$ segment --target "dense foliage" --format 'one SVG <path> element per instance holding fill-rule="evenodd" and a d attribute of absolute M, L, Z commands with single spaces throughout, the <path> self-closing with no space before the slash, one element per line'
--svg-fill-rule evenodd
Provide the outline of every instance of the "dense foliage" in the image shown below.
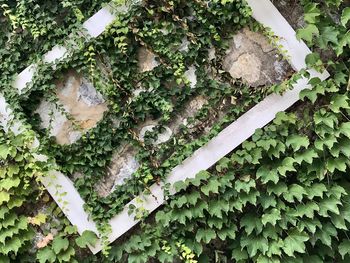
<path fill-rule="evenodd" d="M 177 183 L 178 194 L 170 198 L 165 206 L 142 222 L 140 226 L 112 244 L 108 255 L 89 256 L 82 248 L 95 242 L 95 236 L 88 231 L 77 239 L 76 231 L 37 183 L 50 167 L 52 162 L 40 162 L 30 146 L 33 140 L 32 132 L 18 136 L 2 133 L 0 139 L 0 262 L 74 262 L 79 259 L 88 262 L 171 262 L 175 261 L 196 262 L 350 262 L 349 226 L 350 222 L 350 187 L 348 178 L 350 150 L 350 99 L 349 95 L 350 39 L 348 2 L 339 0 L 303 0 L 305 26 L 297 31 L 297 36 L 307 42 L 314 52 L 306 58 L 308 66 L 321 70 L 327 68 L 332 76 L 326 81 L 310 79 L 313 89 L 301 92 L 301 101 L 289 113 L 279 113 L 273 123 L 260 130 L 233 153 L 223 159 L 209 171 L 202 171 L 195 179 Z M 84 19 L 100 8 L 104 1 L 1 1 L 0 55 L 1 89 L 13 107 L 24 114 L 17 116 L 28 120 L 39 135 L 42 145 L 39 151 L 55 158 L 62 171 L 69 175 L 83 171 L 84 177 L 75 182 L 94 219 L 99 222 L 102 233 L 109 233 L 107 220 L 118 212 L 126 202 L 157 180 L 162 180 L 171 169 L 214 136 L 223 128 L 272 91 L 282 92 L 283 88 L 264 88 L 253 90 L 222 72 L 216 72 L 215 79 L 210 78 L 204 69 L 209 63 L 208 50 L 213 44 L 217 53 L 215 67 L 220 69 L 227 39 L 243 26 L 260 29 L 251 19 L 249 9 L 243 1 L 147 1 L 147 5 L 135 7 L 127 15 L 119 17 L 106 33 L 94 40 L 84 41 L 71 58 L 58 66 L 53 76 L 50 68 L 42 66 L 30 92 L 18 96 L 10 86 L 13 76 L 71 33 L 76 32 Z M 63 147 L 56 145 L 46 132 L 38 129 L 38 118 L 32 114 L 41 96 L 57 101 L 52 83 L 66 73 L 69 68 L 74 68 L 89 76 L 98 90 L 108 98 L 110 109 L 101 123 L 75 144 Z M 88 190 L 101 178 L 114 150 L 123 142 L 130 143 L 138 149 L 138 159 L 142 165 L 131 183 L 119 188 L 107 198 L 99 198 L 95 192 Z M 208 103 L 192 121 L 198 125 L 198 129 L 183 128 L 174 141 L 155 147 L 152 143 L 162 129 L 181 109 L 190 98 L 199 94 L 208 98 Z M 136 49 L 144 45 L 160 57 L 162 64 L 151 71 L 141 74 L 137 72 Z M 143 144 L 132 129 L 147 118 L 160 119 L 160 125 Z M 224 118 L 214 118 L 215 124 L 209 133 L 201 133 L 201 125 L 212 115 L 218 115 L 218 107 L 225 101 L 234 101 L 234 107 L 229 103 Z M 198 66 L 196 89 L 192 89 L 183 74 L 193 63 Z M 131 100 L 133 92 L 140 82 L 147 89 L 135 100 Z M 96 62 L 107 64 L 112 71 L 106 77 Z M 188 52 L 178 50 L 185 36 L 190 42 Z M 115 129 L 114 118 L 121 118 L 121 125 Z M 39 233 L 40 242 L 29 242 Z M 172 36 L 164 39 L 164 29 Z M 195 19 L 191 18 L 190 10 L 195 10 Z M 174 83 L 174 89 L 167 86 Z"/>

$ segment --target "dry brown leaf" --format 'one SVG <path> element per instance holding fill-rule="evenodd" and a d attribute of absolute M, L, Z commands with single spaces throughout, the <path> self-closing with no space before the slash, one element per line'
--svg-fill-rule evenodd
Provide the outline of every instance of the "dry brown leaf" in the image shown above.
<path fill-rule="evenodd" d="M 53 240 L 53 235 L 50 233 L 46 236 L 40 241 L 36 244 L 37 248 L 43 248 L 47 246 L 50 242 L 51 241 Z"/>

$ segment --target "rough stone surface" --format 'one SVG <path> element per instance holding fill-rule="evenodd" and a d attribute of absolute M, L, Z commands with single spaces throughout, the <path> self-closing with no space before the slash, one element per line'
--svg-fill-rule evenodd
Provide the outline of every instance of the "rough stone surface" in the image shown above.
<path fill-rule="evenodd" d="M 84 78 L 78 92 L 78 101 L 82 101 L 89 106 L 93 106 L 97 105 L 102 104 L 105 102 L 101 94 L 96 91 L 96 90 L 90 82 L 87 82 Z"/>
<path fill-rule="evenodd" d="M 197 83 L 196 69 L 193 65 L 188 68 L 188 69 L 184 74 L 184 76 L 188 79 L 190 83 L 190 87 L 192 88 L 196 88 L 195 87 Z"/>
<path fill-rule="evenodd" d="M 167 141 L 171 138 L 173 132 L 172 131 L 169 127 L 165 126 L 164 127 L 164 131 L 158 135 L 157 140 L 152 144 L 157 145 L 158 145 Z M 153 128 L 157 127 L 156 126 L 156 124 L 149 124 L 151 125 L 146 125 L 141 128 L 139 135 L 140 140 L 143 141 L 147 131 L 152 132 Z"/>
<path fill-rule="evenodd" d="M 99 196 L 106 197 L 114 190 L 116 186 L 123 184 L 124 180 L 131 178 L 132 174 L 138 169 L 140 165 L 135 158 L 136 152 L 131 146 L 125 145 L 118 151 L 113 154 L 112 160 L 110 164 L 107 169 L 107 174 L 99 183 L 96 187 L 96 190 Z"/>
<path fill-rule="evenodd" d="M 189 47 L 190 43 L 187 38 L 188 37 L 184 37 L 182 40 L 182 42 L 178 50 L 181 52 L 187 52 L 189 51 Z"/>
<path fill-rule="evenodd" d="M 230 46 L 223 61 L 223 69 L 229 73 L 234 78 L 238 79 L 240 78 L 250 86 L 255 87 L 274 84 L 278 83 L 286 79 L 289 74 L 292 70 L 288 62 L 284 60 L 280 60 L 276 50 L 269 43 L 265 36 L 259 33 L 253 32 L 247 29 L 243 29 L 234 36 L 230 42 Z"/>
<path fill-rule="evenodd" d="M 42 120 L 41 127 L 46 129 L 50 127 L 50 134 L 56 137 L 57 144 L 71 144 L 78 140 L 85 131 L 93 127 L 103 118 L 103 114 L 107 109 L 107 105 L 101 94 L 96 91 L 92 85 L 92 84 L 74 72 L 69 72 L 64 80 L 56 84 L 57 88 L 56 93 L 60 104 L 64 108 L 59 110 L 54 103 L 43 100 L 36 111 Z M 72 117 L 76 126 L 74 126 L 72 121 L 67 119 L 66 115 L 63 111 Z"/>
<path fill-rule="evenodd" d="M 142 47 L 138 50 L 138 64 L 139 70 L 140 72 L 144 72 L 151 71 L 151 70 L 159 65 L 159 63 L 156 59 L 156 56 L 150 51 L 146 48 Z"/>

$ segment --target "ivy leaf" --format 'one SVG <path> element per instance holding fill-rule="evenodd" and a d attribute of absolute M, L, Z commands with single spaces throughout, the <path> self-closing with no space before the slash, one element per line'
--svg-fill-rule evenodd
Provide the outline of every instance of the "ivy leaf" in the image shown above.
<path fill-rule="evenodd" d="M 297 163 L 300 164 L 304 161 L 305 162 L 312 165 L 313 159 L 318 157 L 318 155 L 314 149 L 307 149 L 305 152 L 301 153 L 296 153 L 294 158 Z"/>
<path fill-rule="evenodd" d="M 288 137 L 286 141 L 286 145 L 289 147 L 290 146 L 292 147 L 294 151 L 298 151 L 301 147 L 307 148 L 309 145 L 309 141 L 308 137 L 299 135 L 292 135 Z"/>
<path fill-rule="evenodd" d="M 203 242 L 206 244 L 207 244 L 212 240 L 216 238 L 216 232 L 212 229 L 199 229 L 197 232 L 196 237 L 195 237 L 197 242 L 205 241 Z"/>
<path fill-rule="evenodd" d="M 52 246 L 53 250 L 56 254 L 57 254 L 61 252 L 62 251 L 66 251 L 69 246 L 69 242 L 67 238 L 57 237 L 53 240 Z"/>
<path fill-rule="evenodd" d="M 345 255 L 350 255 L 350 240 L 344 240 L 339 244 L 338 249 L 339 253 L 342 257 L 343 260 Z"/>
<path fill-rule="evenodd" d="M 347 166 L 346 167 L 347 159 L 343 156 L 339 158 L 329 159 L 327 161 L 327 165 L 326 163 L 327 170 L 331 172 L 333 174 L 336 169 L 343 172 L 347 171 L 346 170 Z"/>
<path fill-rule="evenodd" d="M 256 178 L 261 180 L 262 183 L 266 184 L 270 181 L 274 182 L 275 184 L 279 181 L 279 177 L 277 171 L 273 170 L 270 170 L 268 167 L 264 166 L 260 166 L 256 173 Z"/>
<path fill-rule="evenodd" d="M 294 159 L 290 157 L 286 157 L 282 162 L 282 163 L 277 169 L 279 173 L 283 176 L 286 176 L 286 173 L 289 172 L 295 172 L 297 170 L 294 167 L 295 160 Z"/>
<path fill-rule="evenodd" d="M 266 251 L 267 253 L 269 247 L 268 242 L 268 240 L 262 236 L 254 237 L 251 235 L 249 236 L 243 236 L 241 239 L 241 247 L 245 248 L 246 246 L 249 255 L 250 257 L 254 257 L 257 253 L 259 250 L 262 254 L 266 254 Z"/>
<path fill-rule="evenodd" d="M 236 248 L 232 250 L 232 254 L 231 259 L 233 259 L 237 262 L 241 262 L 243 259 L 245 263 L 245 259 L 246 260 L 248 260 L 248 255 L 246 251 L 246 250 L 238 248 Z"/>
<path fill-rule="evenodd" d="M 350 122 L 345 122 L 341 124 L 340 127 L 340 132 L 348 138 L 350 139 Z"/>
<path fill-rule="evenodd" d="M 313 36 L 319 36 L 319 31 L 317 27 L 313 24 L 309 24 L 304 28 L 298 29 L 297 31 L 297 35 L 296 35 L 298 40 L 303 39 L 309 43 L 312 43 Z"/>
<path fill-rule="evenodd" d="M 274 193 L 277 196 L 279 196 L 283 194 L 288 192 L 288 188 L 286 184 L 283 182 L 279 182 L 275 185 L 268 185 L 267 190 L 268 194 Z"/>
<path fill-rule="evenodd" d="M 283 193 L 283 196 L 285 200 L 293 204 L 294 198 L 298 200 L 300 203 L 303 198 L 303 195 L 307 195 L 307 193 L 304 188 L 299 185 L 295 184 L 293 184 L 289 187 L 289 191 L 285 193 Z"/>
<path fill-rule="evenodd" d="M 350 31 L 347 31 L 346 33 L 341 36 L 338 44 L 335 48 L 336 54 L 338 56 L 339 56 L 345 51 L 343 50 L 346 45 L 350 46 Z"/>
<path fill-rule="evenodd" d="M 218 237 L 223 241 L 227 240 L 227 238 L 229 238 L 233 240 L 237 237 L 236 236 L 237 227 L 234 225 L 230 227 L 225 229 L 218 230 L 217 233 Z"/>
<path fill-rule="evenodd" d="M 338 38 L 339 32 L 336 28 L 332 26 L 330 26 L 322 28 L 320 36 L 318 39 L 318 42 L 321 48 L 325 49 L 327 48 L 329 43 L 332 43 L 336 45 L 338 44 Z"/>
<path fill-rule="evenodd" d="M 54 262 L 55 262 L 56 258 L 56 256 L 54 252 L 51 248 L 47 247 L 46 247 L 42 249 L 40 249 L 37 253 L 37 258 L 39 262 L 39 263 Z"/>
<path fill-rule="evenodd" d="M 28 218 L 28 222 L 33 225 L 37 225 L 39 226 L 44 223 L 46 222 L 46 215 L 42 213 L 37 214 L 35 217 L 30 217 Z"/>
<path fill-rule="evenodd" d="M 336 214 L 332 214 L 331 216 L 331 220 L 333 224 L 337 229 L 341 229 L 346 231 L 347 229 L 346 223 L 344 219 L 343 214 L 337 215 Z"/>
<path fill-rule="evenodd" d="M 347 7 L 343 9 L 341 18 L 341 22 L 344 27 L 346 27 L 347 24 L 350 19 L 350 7 Z"/>
<path fill-rule="evenodd" d="M 97 243 L 98 239 L 98 238 L 94 232 L 93 231 L 85 230 L 80 237 L 76 238 L 75 241 L 77 245 L 81 248 L 86 248 L 88 245 L 93 246 Z"/>
<path fill-rule="evenodd" d="M 313 183 L 311 187 L 307 189 L 307 197 L 311 200 L 315 198 L 313 197 L 318 197 L 323 198 L 323 193 L 327 192 L 327 189 L 324 184 L 320 183 Z"/>
<path fill-rule="evenodd" d="M 325 94 L 325 90 L 323 86 L 321 85 L 317 85 L 310 89 L 305 89 L 300 92 L 300 99 L 303 100 L 306 98 L 310 100 L 314 104 L 317 99 L 319 94 L 323 95 Z"/>
<path fill-rule="evenodd" d="M 249 213 L 250 214 L 245 214 L 242 218 L 240 222 L 241 227 L 244 227 L 246 234 L 249 235 L 255 230 L 256 235 L 257 234 L 261 233 L 263 226 L 261 220 L 256 215 Z"/>
<path fill-rule="evenodd" d="M 295 229 L 293 229 L 293 230 L 289 232 L 287 237 L 284 241 L 283 251 L 289 256 L 293 257 L 295 252 L 304 253 L 305 253 L 305 245 L 304 243 L 309 240 L 309 236 L 305 233 L 302 233 Z"/>
<path fill-rule="evenodd" d="M 0 158 L 2 159 L 6 159 L 8 155 L 10 150 L 8 146 L 5 144 L 1 144 L 0 147 Z"/>
<path fill-rule="evenodd" d="M 220 184 L 217 179 L 214 179 L 210 180 L 207 184 L 202 186 L 201 189 L 201 190 L 205 195 L 209 196 L 209 193 L 214 193 L 218 194 L 219 193 L 218 189 L 219 189 Z"/>
<path fill-rule="evenodd" d="M 0 191 L 0 205 L 4 203 L 4 202 L 8 202 L 10 199 L 10 195 L 9 193 L 4 191 Z"/>
<path fill-rule="evenodd" d="M 305 22 L 313 24 L 316 22 L 316 18 L 321 15 L 321 12 L 316 3 L 308 3 L 304 8 L 304 18 Z"/>
<path fill-rule="evenodd" d="M 279 219 L 280 221 L 281 219 L 281 213 L 279 209 L 273 208 L 272 210 L 267 213 L 263 214 L 261 219 L 262 223 L 264 226 L 268 223 L 271 223 L 274 227 Z"/>
<path fill-rule="evenodd" d="M 12 188 L 18 187 L 21 181 L 20 178 L 16 177 L 17 178 L 10 177 L 5 179 L 0 182 L 0 189 L 3 189 L 7 191 L 11 189 Z"/>
<path fill-rule="evenodd" d="M 308 54 L 305 59 L 306 65 L 310 68 L 317 68 L 323 65 L 323 63 L 320 57 L 319 53 L 317 53 L 313 52 L 313 53 Z"/>
<path fill-rule="evenodd" d="M 330 103 L 330 108 L 333 112 L 338 113 L 340 113 L 340 109 L 349 109 L 350 107 L 348 102 L 349 98 L 345 95 L 341 94 L 337 94 L 333 96 Z"/>
<path fill-rule="evenodd" d="M 63 251 L 59 254 L 57 256 L 60 262 L 70 262 L 71 258 L 71 257 L 75 255 L 75 251 L 73 247 L 69 247 L 68 249 Z"/>
<path fill-rule="evenodd" d="M 338 206 L 339 205 L 341 205 L 341 202 L 337 199 L 333 197 L 331 198 L 329 198 L 321 200 L 318 205 L 320 209 L 319 214 L 324 217 L 329 217 L 328 211 L 329 212 L 331 212 L 335 214 L 339 215 L 340 213 Z"/>
<path fill-rule="evenodd" d="M 314 218 L 314 213 L 315 211 L 319 211 L 319 206 L 314 202 L 307 202 L 309 203 L 302 204 L 298 204 L 296 208 L 296 216 L 301 217 L 305 216 L 311 219 Z"/>
<path fill-rule="evenodd" d="M 337 235 L 337 231 L 335 227 L 330 223 L 325 223 L 327 224 L 323 224 L 322 229 L 318 230 L 314 235 L 315 241 L 320 240 L 322 243 L 330 248 L 332 248 L 332 237 L 336 237 Z"/>

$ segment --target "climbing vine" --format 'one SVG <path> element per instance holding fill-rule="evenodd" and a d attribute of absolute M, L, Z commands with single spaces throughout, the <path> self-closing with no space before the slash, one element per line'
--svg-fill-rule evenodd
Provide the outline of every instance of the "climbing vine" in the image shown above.
<path fill-rule="evenodd" d="M 0 262 L 75 262 L 84 258 L 85 262 L 172 262 L 177 260 L 187 262 L 348 262 L 350 258 L 349 223 L 349 182 L 348 178 L 350 150 L 349 100 L 350 12 L 347 1 L 315 0 L 301 0 L 300 4 L 304 10 L 304 25 L 297 30 L 297 37 L 305 41 L 313 51 L 306 59 L 307 66 L 320 71 L 326 69 L 332 74 L 328 80 L 310 79 L 311 88 L 299 94 L 302 101 L 286 113 L 279 113 L 273 123 L 257 131 L 252 138 L 209 170 L 199 173 L 195 179 L 177 183 L 178 194 L 169 198 L 164 207 L 146 218 L 147 211 L 140 211 L 141 225 L 109 247 L 106 237 L 110 231 L 108 220 L 122 210 L 125 204 L 154 183 L 164 180 L 171 170 L 216 135 L 229 124 L 272 92 L 282 93 L 306 71 L 293 75 L 290 80 L 276 86 L 252 88 L 223 71 L 223 60 L 229 39 L 243 27 L 263 31 L 273 41 L 272 34 L 253 21 L 250 9 L 244 1 L 233 0 L 221 1 L 165 1 L 159 0 L 133 6 L 126 14 L 120 15 L 100 37 L 91 40 L 83 35 L 74 42 L 64 44 L 80 47 L 53 70 L 50 65 L 38 64 L 39 70 L 30 86 L 20 96 L 12 87 L 13 77 L 31 63 L 38 62 L 42 55 L 71 34 L 81 32 L 81 23 L 104 5 L 104 1 L 4 1 L 0 2 L 0 54 L 1 90 L 19 117 L 30 123 L 42 143 L 37 151 L 49 156 L 49 162 L 38 161 L 31 144 L 34 138 L 32 133 L 17 134 L 0 132 L 1 181 L 0 187 Z M 72 68 L 88 79 L 108 102 L 108 110 L 99 123 L 72 145 L 58 145 L 46 130 L 41 129 L 39 116 L 35 112 L 41 97 L 53 102 L 61 109 L 53 83 L 61 79 Z M 96 244 L 96 236 L 91 232 L 86 232 L 80 237 L 40 185 L 40 179 L 48 170 L 53 157 L 62 172 L 75 179 L 74 183 L 86 203 L 86 209 L 97 223 L 105 248 L 105 255 L 89 256 L 85 247 Z M 106 197 L 99 196 L 94 186 L 106 176 L 106 167 L 110 164 L 114 151 L 129 143 L 135 149 L 137 161 L 141 164 L 132 177 Z M 206 98 L 203 107 L 193 116 L 182 123 L 172 139 L 159 145 L 155 143 L 164 130 L 195 97 Z M 139 72 L 137 52 L 141 48 L 145 48 L 157 56 L 157 66 L 147 72 Z M 149 120 L 156 121 L 157 125 L 141 139 L 138 135 L 139 125 Z M 197 83 L 193 85 L 185 74 L 193 65 L 196 69 Z M 47 208 L 38 212 L 28 208 L 37 203 Z M 209 49 L 215 50 L 215 58 L 210 58 Z M 287 58 L 283 51 L 279 56 Z M 76 178 L 77 173 L 84 175 Z M 75 120 L 67 114 L 68 119 Z"/>

